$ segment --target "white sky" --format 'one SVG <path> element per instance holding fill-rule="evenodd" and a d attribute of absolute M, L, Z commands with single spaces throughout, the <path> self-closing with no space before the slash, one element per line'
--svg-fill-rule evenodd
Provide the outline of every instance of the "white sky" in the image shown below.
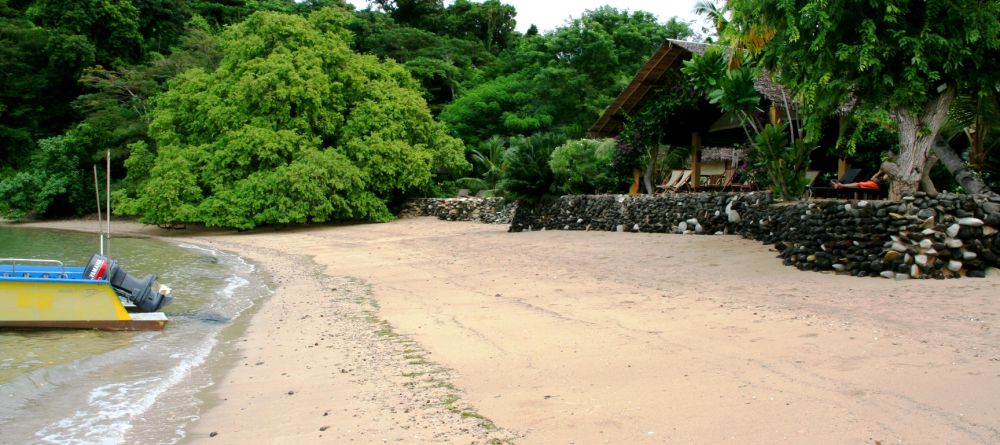
<path fill-rule="evenodd" d="M 661 23 L 675 16 L 683 21 L 694 22 L 692 29 L 699 33 L 702 27 L 700 19 L 692 11 L 697 0 L 501 0 L 501 2 L 515 7 L 517 12 L 517 30 L 523 33 L 534 23 L 542 34 L 564 24 L 571 18 L 579 18 L 585 10 L 591 10 L 607 4 L 621 10 L 627 10 L 631 12 L 640 10 L 650 12 L 656 15 Z M 367 0 L 347 0 L 359 9 L 364 9 L 367 5 Z M 445 5 L 452 4 L 450 0 L 445 0 Z"/>

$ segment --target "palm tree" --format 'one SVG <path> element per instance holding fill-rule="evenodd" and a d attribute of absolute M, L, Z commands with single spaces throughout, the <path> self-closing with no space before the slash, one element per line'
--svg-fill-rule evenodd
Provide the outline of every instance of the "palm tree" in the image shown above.
<path fill-rule="evenodd" d="M 718 7 L 715 0 L 699 0 L 695 5 L 693 12 L 696 14 L 703 16 L 710 20 L 715 28 L 715 34 L 721 38 L 729 23 L 729 22 L 725 15 L 725 6 L 721 7 Z"/>
<path fill-rule="evenodd" d="M 972 95 L 962 95 L 956 98 L 949 112 L 949 119 L 943 131 L 953 135 L 964 133 L 969 140 L 970 148 L 968 158 L 969 165 L 973 170 L 982 171 L 989 154 L 1000 142 L 997 138 L 989 136 L 994 133 L 1000 131 L 1000 106 L 996 89 L 989 89 L 983 93 Z"/>
<path fill-rule="evenodd" d="M 741 0 L 722 0 L 720 5 L 720 0 L 700 0 L 695 4 L 694 13 L 707 17 L 713 24 L 720 43 L 728 43 L 731 47 L 730 55 L 728 63 L 731 68 L 738 68 L 744 61 L 742 57 L 737 57 L 738 54 L 746 53 L 753 55 L 759 53 L 774 35 L 774 30 L 764 24 L 766 22 L 749 17 L 734 17 L 731 3 Z"/>
<path fill-rule="evenodd" d="M 478 150 L 474 149 L 470 151 L 473 164 L 478 177 L 466 177 L 458 179 L 460 183 L 469 185 L 489 195 L 495 195 L 499 181 L 507 167 L 504 155 L 506 148 L 506 141 L 498 136 L 494 136 L 481 144 Z"/>

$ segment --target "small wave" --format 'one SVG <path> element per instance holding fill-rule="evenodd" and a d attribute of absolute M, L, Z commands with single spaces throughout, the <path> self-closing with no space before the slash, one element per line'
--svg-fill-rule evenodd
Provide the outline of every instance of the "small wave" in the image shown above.
<path fill-rule="evenodd" d="M 0 404 L 0 443 L 19 438 L 16 443 L 49 443 L 70 444 L 173 443 L 183 439 L 185 425 L 197 418 L 200 401 L 198 393 L 213 383 L 208 367 L 216 360 L 214 350 L 220 348 L 220 334 L 259 299 L 271 294 L 267 279 L 258 275 L 256 267 L 239 256 L 210 248 L 184 243 L 173 245 L 190 251 L 160 256 L 160 276 L 176 280 L 175 292 L 184 297 L 167 310 L 172 321 L 165 331 L 153 333 L 116 333 L 98 334 L 82 341 L 101 345 L 93 353 L 69 362 L 50 365 L 17 376 L 0 385 L 0 392 L 6 400 Z M 17 366 L 34 359 L 29 351 L 15 363 L 2 362 L 2 366 Z"/>
<path fill-rule="evenodd" d="M 211 254 L 216 257 L 219 252 L 218 250 L 213 248 L 209 248 L 193 244 L 187 243 L 180 243 L 176 245 L 182 248 L 201 251 Z"/>
<path fill-rule="evenodd" d="M 77 410 L 74 416 L 62 419 L 40 430 L 36 435 L 41 442 L 59 444 L 99 444 L 114 445 L 124 443 L 126 435 L 133 425 L 133 419 L 140 417 L 151 408 L 161 394 L 183 381 L 192 371 L 203 363 L 218 341 L 212 336 L 162 377 L 150 376 L 146 379 L 127 383 L 115 383 L 103 385 L 92 390 L 88 398 L 89 409 Z"/>
<path fill-rule="evenodd" d="M 8 397 L 5 403 L 0 404 L 0 421 L 15 420 L 19 412 L 28 405 L 50 396 L 61 388 L 69 386 L 80 381 L 81 377 L 96 373 L 105 368 L 117 364 L 125 362 L 135 352 L 130 348 L 124 348 L 74 361 L 67 364 L 37 369 L 27 374 L 22 375 L 0 386 Z M 135 344 L 142 344 L 151 338 L 154 333 L 135 334 L 134 340 Z"/>

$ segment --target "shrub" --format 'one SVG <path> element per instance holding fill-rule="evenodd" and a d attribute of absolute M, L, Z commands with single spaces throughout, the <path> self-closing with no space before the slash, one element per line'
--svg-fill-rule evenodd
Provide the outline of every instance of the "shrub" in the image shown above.
<path fill-rule="evenodd" d="M 565 140 L 565 136 L 559 133 L 541 133 L 530 137 L 514 137 L 509 140 L 509 147 L 504 156 L 504 160 L 507 166 L 499 185 L 502 192 L 511 199 L 531 202 L 535 201 L 552 190 L 554 176 L 549 164 L 549 160 L 555 147 L 562 144 Z"/>
<path fill-rule="evenodd" d="M 0 171 L 0 216 L 16 219 L 31 215 L 42 216 L 70 215 L 73 209 L 78 211 L 93 209 L 93 179 L 86 170 L 80 170 L 79 165 L 84 158 L 75 139 L 72 135 L 54 137 L 40 140 L 38 150 L 32 154 L 28 168 L 17 172 L 12 170 Z"/>
<path fill-rule="evenodd" d="M 599 191 L 614 190 L 620 182 L 618 177 L 613 168 L 613 164 L 617 149 L 616 142 L 612 139 L 599 140 L 591 139 L 581 139 L 568 142 L 558 147 L 553 151 L 549 164 L 555 176 L 555 190 L 563 193 L 580 194 L 591 194 Z"/>

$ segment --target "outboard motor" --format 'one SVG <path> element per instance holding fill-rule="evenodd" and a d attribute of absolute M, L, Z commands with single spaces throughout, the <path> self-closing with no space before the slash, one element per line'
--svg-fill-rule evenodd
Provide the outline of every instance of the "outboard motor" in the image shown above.
<path fill-rule="evenodd" d="M 140 280 L 130 275 L 120 267 L 115 260 L 111 260 L 101 255 L 94 254 L 82 273 L 85 279 L 110 281 L 113 289 L 118 296 L 126 299 L 134 304 L 141 312 L 154 312 L 170 303 L 174 299 L 170 295 L 170 289 L 165 286 L 160 286 L 158 290 L 153 289 L 154 283 L 156 279 L 156 275 L 148 275 Z"/>

